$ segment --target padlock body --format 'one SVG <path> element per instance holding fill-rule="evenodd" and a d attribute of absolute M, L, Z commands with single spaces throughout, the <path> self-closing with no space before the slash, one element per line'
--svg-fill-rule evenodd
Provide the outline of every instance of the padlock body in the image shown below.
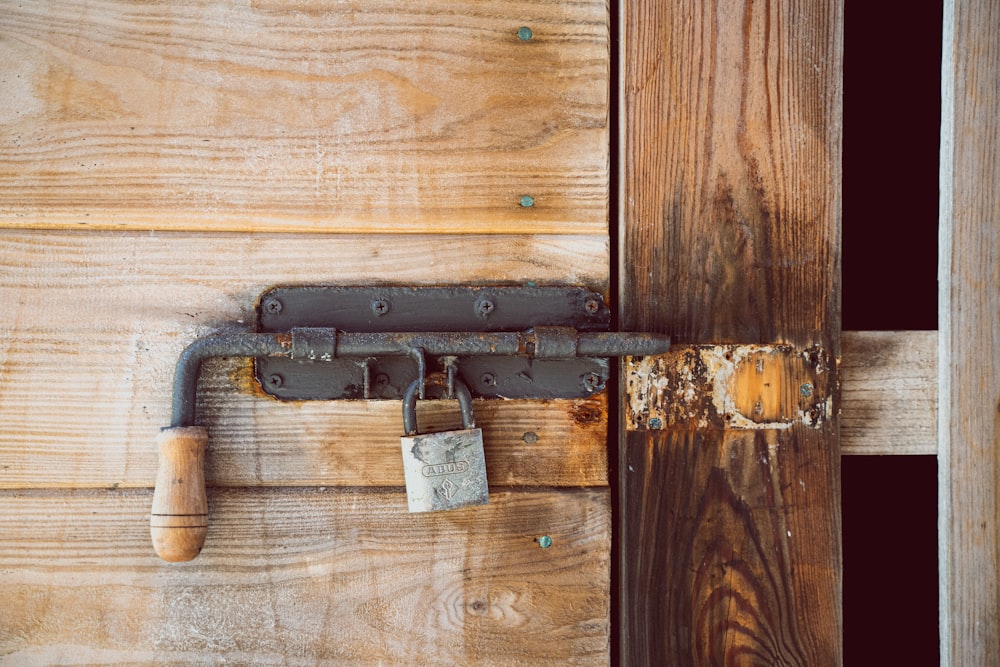
<path fill-rule="evenodd" d="M 406 436 L 401 438 L 408 506 L 410 513 L 455 509 L 470 506 L 488 504 L 489 497 L 482 434 L 481 428 Z"/>

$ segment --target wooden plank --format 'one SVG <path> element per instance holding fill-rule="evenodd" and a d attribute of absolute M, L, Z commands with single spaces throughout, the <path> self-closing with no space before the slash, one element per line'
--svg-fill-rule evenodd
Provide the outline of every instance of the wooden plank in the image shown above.
<path fill-rule="evenodd" d="M 8 309 L 0 324 L 0 487 L 149 486 L 155 478 L 157 432 L 169 423 L 173 367 L 183 347 L 201 335 L 254 322 L 254 303 L 261 292 L 276 284 L 371 284 L 389 280 L 403 284 L 510 283 L 583 283 L 603 291 L 607 280 L 606 237 L 493 236 L 330 236 L 36 232 L 9 230 L 0 234 L 0 297 Z M 203 374 L 199 418 L 209 429 L 208 480 L 213 485 L 401 485 L 400 437 L 402 430 L 399 403 L 320 402 L 284 403 L 262 396 L 251 378 L 248 361 L 209 362 Z M 491 482 L 503 485 L 598 485 L 607 483 L 605 399 L 590 400 L 476 402 L 488 447 Z M 444 407 L 426 406 L 426 426 L 443 425 Z"/>
<path fill-rule="evenodd" d="M 608 660 L 610 514 L 607 490 L 496 493 L 488 506 L 450 512 L 408 515 L 403 492 L 303 489 L 243 490 L 210 493 L 211 526 L 206 547 L 197 560 L 180 566 L 161 563 L 151 550 L 146 519 L 151 497 L 149 491 L 3 492 L 0 532 L 0 660 L 8 664 L 153 664 L 230 661 L 248 664 L 546 664 L 606 664 Z M 551 536 L 551 548 L 540 549 L 537 537 Z"/>
<path fill-rule="evenodd" d="M 842 357 L 841 436 L 842 454 L 885 455 L 935 455 L 937 450 L 937 331 L 902 331 L 882 332 L 842 332 Z"/>
<path fill-rule="evenodd" d="M 941 347 L 939 351 L 939 542 L 941 665 L 1000 664 L 1000 586 L 996 564 L 1000 561 L 1000 498 L 996 485 L 1000 474 L 1000 420 L 997 403 L 1000 392 L 1000 291 L 1000 159 L 1000 3 L 996 0 L 947 0 L 944 4 L 942 91 L 942 132 L 940 168 L 939 323 Z"/>
<path fill-rule="evenodd" d="M 841 2 L 687 3 L 644 0 L 623 5 L 622 40 L 622 322 L 624 327 L 670 332 L 680 344 L 791 345 L 835 361 L 839 355 L 839 257 L 843 7 Z M 620 453 L 622 626 L 620 644 L 624 664 L 716 665 L 726 664 L 838 665 L 842 659 L 838 406 L 835 402 L 829 418 L 816 427 L 798 422 L 786 428 L 743 429 L 692 424 L 627 432 Z"/>
<path fill-rule="evenodd" d="M 402 2 L 315 2 L 290 8 L 278 2 L 225 3 L 202 0 L 169 3 L 51 2 L 4 2 L 0 15 L 0 77 L 5 93 L 0 101 L 0 226 L 31 227 L 338 232 L 607 233 L 609 15 L 604 1 Z M 534 31 L 529 42 L 517 38 L 522 25 Z M 520 196 L 534 196 L 533 208 L 521 208 Z"/>

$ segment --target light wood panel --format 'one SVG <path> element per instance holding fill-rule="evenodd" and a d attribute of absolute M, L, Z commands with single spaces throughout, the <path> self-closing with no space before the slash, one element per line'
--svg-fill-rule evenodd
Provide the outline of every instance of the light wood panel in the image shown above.
<path fill-rule="evenodd" d="M 555 2 L 444 0 L 416 3 L 388 0 L 372 2 L 137 3 L 111 1 L 2 3 L 0 20 L 0 226 L 221 230 L 533 233 L 607 233 L 609 15 L 604 1 Z M 517 38 L 522 25 L 534 33 L 528 42 Z M 521 195 L 534 196 L 533 208 L 520 207 Z"/>
<path fill-rule="evenodd" d="M 622 5 L 622 268 L 622 326 L 671 333 L 678 344 L 787 344 L 833 362 L 825 371 L 827 388 L 835 388 L 839 350 L 839 266 L 843 5 L 839 0 L 693 3 L 645 0 Z M 837 402 L 818 428 L 801 423 L 749 431 L 692 424 L 627 433 L 620 458 L 623 629 L 620 635 L 624 663 L 668 665 L 838 665 L 842 659 L 839 439 Z"/>
<path fill-rule="evenodd" d="M 842 332 L 841 394 L 841 441 L 843 454 L 882 455 L 935 455 L 937 450 L 937 331 L 908 331 L 874 332 Z"/>
<path fill-rule="evenodd" d="M 38 232 L 8 231 L 0 235 L 0 301 L 7 304 L 7 316 L 0 320 L 0 487 L 151 485 L 156 475 L 156 435 L 169 421 L 173 368 L 182 349 L 200 335 L 228 328 L 248 328 L 258 294 L 274 284 L 364 284 L 388 281 L 410 284 L 504 282 L 576 282 L 606 288 L 607 244 L 602 237 L 352 236 L 285 236 Z M 402 427 L 399 402 L 279 402 L 262 395 L 252 378 L 249 360 L 207 362 L 201 383 L 199 419 L 210 431 L 207 478 L 212 485 L 277 484 L 401 485 L 399 443 Z M 605 399 L 574 401 L 476 401 L 488 448 L 491 479 L 496 484 L 563 485 L 607 483 Z M 446 425 L 458 412 L 450 407 L 421 404 L 427 427 Z"/>
<path fill-rule="evenodd" d="M 206 547 L 199 559 L 184 565 L 166 565 L 153 555 L 148 532 L 149 491 L 1 492 L 0 528 L 0 660 L 8 664 L 151 664 L 229 661 L 247 664 L 492 664 L 607 664 L 610 515 L 606 490 L 494 493 L 490 505 L 442 514 L 408 515 L 404 493 L 386 490 L 361 494 L 338 490 L 274 489 L 269 490 L 209 492 L 211 523 Z M 553 540 L 545 550 L 535 540 L 545 534 Z"/>
<path fill-rule="evenodd" d="M 1000 665 L 1000 494 L 997 489 L 1000 473 L 1000 319 L 1000 152 L 1000 3 L 996 0 L 947 0 L 944 4 L 942 111 L 939 300 L 940 357 L 939 424 L 939 552 L 941 635 L 941 665 Z"/>

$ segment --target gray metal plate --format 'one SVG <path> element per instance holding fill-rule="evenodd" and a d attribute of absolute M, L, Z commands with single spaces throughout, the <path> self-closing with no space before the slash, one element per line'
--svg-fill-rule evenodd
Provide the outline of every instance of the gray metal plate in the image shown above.
<path fill-rule="evenodd" d="M 258 332 L 285 332 L 297 327 L 329 327 L 352 332 L 376 331 L 395 332 L 418 331 L 522 331 L 535 326 L 571 326 L 580 331 L 608 331 L 611 313 L 600 294 L 584 288 L 559 286 L 497 287 L 307 287 L 277 287 L 263 294 L 258 305 Z M 602 389 L 609 375 L 607 359 L 534 360 L 527 357 L 476 356 L 458 358 L 458 375 L 478 398 L 582 398 Z M 256 376 L 264 391 L 278 398 L 290 400 L 324 400 L 363 397 L 363 365 L 359 359 L 338 359 L 328 362 L 307 362 L 278 358 L 256 359 Z M 399 399 L 417 375 L 416 363 L 410 358 L 385 357 L 370 361 L 370 398 Z M 440 369 L 439 361 L 432 357 L 427 358 L 428 373 Z"/>

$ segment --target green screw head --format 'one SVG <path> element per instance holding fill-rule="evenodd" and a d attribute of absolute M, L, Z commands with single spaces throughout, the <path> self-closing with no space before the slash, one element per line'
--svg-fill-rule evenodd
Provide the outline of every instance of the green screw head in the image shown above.
<path fill-rule="evenodd" d="M 536 540 L 541 548 L 545 549 L 549 548 L 552 544 L 552 537 L 545 535 L 540 537 Z"/>
<path fill-rule="evenodd" d="M 528 195 L 524 195 L 520 197 L 519 203 L 521 207 L 525 207 L 526 208 L 534 206 L 534 198 Z"/>
<path fill-rule="evenodd" d="M 807 398 L 811 396 L 813 392 L 813 386 L 808 383 L 803 383 L 800 388 L 800 393 L 803 397 L 807 397 Z"/>
<path fill-rule="evenodd" d="M 517 37 L 522 41 L 527 41 L 531 40 L 533 36 L 533 32 L 530 28 L 525 26 L 518 29 Z"/>

